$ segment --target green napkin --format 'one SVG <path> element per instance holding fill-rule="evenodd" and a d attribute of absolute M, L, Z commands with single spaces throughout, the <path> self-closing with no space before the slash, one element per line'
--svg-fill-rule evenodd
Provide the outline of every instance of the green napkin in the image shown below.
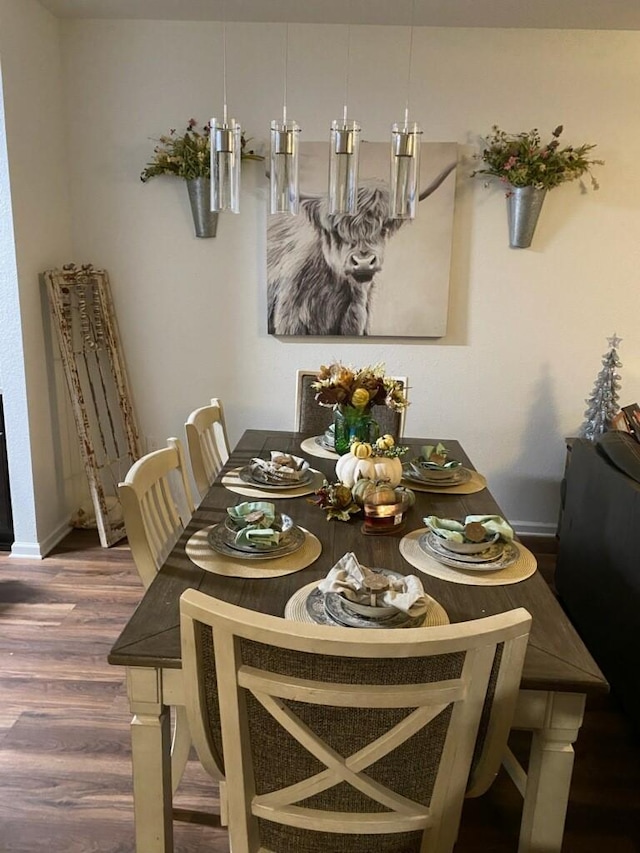
<path fill-rule="evenodd" d="M 442 519 L 435 516 L 430 516 L 423 518 L 424 523 L 439 537 L 461 543 L 465 541 L 464 530 L 467 523 L 478 522 L 484 527 L 487 539 L 498 533 L 505 542 L 514 539 L 514 532 L 510 525 L 500 516 L 474 515 L 468 515 L 463 522 L 451 519 Z"/>
<path fill-rule="evenodd" d="M 263 501 L 254 501 L 252 502 L 244 502 L 227 508 L 227 513 L 237 527 L 244 526 L 249 526 L 253 528 L 271 528 L 275 518 L 276 512 L 274 503 Z M 248 516 L 253 516 L 254 513 L 262 513 L 262 518 L 246 520 Z"/>
<path fill-rule="evenodd" d="M 247 526 L 237 533 L 235 539 L 236 543 L 242 545 L 250 545 L 259 549 L 263 549 L 267 550 L 280 542 L 282 533 L 272 528 L 263 528 Z"/>

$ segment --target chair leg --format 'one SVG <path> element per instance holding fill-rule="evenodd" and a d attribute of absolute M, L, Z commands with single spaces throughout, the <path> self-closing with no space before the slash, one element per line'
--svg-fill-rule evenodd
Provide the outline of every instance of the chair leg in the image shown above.
<path fill-rule="evenodd" d="M 188 725 L 188 720 L 185 706 L 174 706 L 175 716 L 171 748 L 171 769 L 172 793 L 175 793 L 179 785 L 185 770 L 191 747 L 191 737 Z"/>

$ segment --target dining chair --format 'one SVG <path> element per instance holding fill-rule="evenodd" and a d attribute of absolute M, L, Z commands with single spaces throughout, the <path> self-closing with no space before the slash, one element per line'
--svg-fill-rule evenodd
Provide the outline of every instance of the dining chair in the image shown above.
<path fill-rule="evenodd" d="M 145 588 L 149 587 L 194 512 L 194 504 L 189 484 L 185 459 L 181 443 L 178 438 L 168 438 L 167 447 L 148 453 L 135 462 L 118 488 L 128 540 L 136 567 Z M 172 789 L 176 790 L 184 772 L 191 747 L 191 740 L 185 706 L 174 706 L 174 716 L 171 755 Z"/>
<path fill-rule="evenodd" d="M 201 497 L 205 495 L 217 475 L 229 457 L 230 450 L 222 402 L 219 398 L 212 398 L 211 404 L 194 410 L 189 416 L 185 424 L 189 456 L 195 481 Z"/>
<path fill-rule="evenodd" d="M 318 379 L 318 370 L 297 370 L 296 382 L 295 419 L 294 428 L 296 432 L 321 436 L 333 421 L 333 411 L 330 407 L 322 406 L 315 400 L 316 391 L 312 387 L 312 383 Z M 372 416 L 379 426 L 381 435 L 388 433 L 392 435 L 397 439 L 404 435 L 406 408 L 396 412 L 384 405 L 375 405 L 372 409 Z M 402 383 L 406 398 L 408 390 L 408 377 L 392 377 Z"/>
<path fill-rule="evenodd" d="M 499 708 L 491 727 L 491 751 L 502 756 L 514 710 L 531 622 L 528 612 L 522 608 L 479 620 L 440 627 L 389 630 L 344 628 L 299 623 L 247 610 L 192 590 L 186 591 L 180 601 L 183 672 L 189 721 L 196 750 L 205 768 L 217 779 L 225 769 L 225 814 L 233 853 L 292 850 L 314 853 L 371 853 L 440 853 L 453 850 L 472 764 L 478 753 L 477 740 L 490 689 Z"/>

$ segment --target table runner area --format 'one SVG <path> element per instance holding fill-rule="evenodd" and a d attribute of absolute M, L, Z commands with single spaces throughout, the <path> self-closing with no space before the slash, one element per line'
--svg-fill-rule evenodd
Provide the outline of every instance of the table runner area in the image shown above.
<path fill-rule="evenodd" d="M 300 444 L 300 449 L 304 452 L 310 455 L 322 458 L 327 458 L 336 460 L 340 458 L 336 452 L 326 449 L 319 445 L 316 440 L 317 436 L 315 436 L 304 439 Z"/>
<path fill-rule="evenodd" d="M 285 606 L 284 616 L 292 621 L 317 624 L 308 611 L 306 605 L 307 597 L 318 587 L 318 581 L 312 581 L 293 594 Z M 433 627 L 449 624 L 449 619 L 445 609 L 433 598 L 431 603 L 426 612 L 424 621 L 420 627 Z M 328 623 L 338 625 L 338 623 L 328 617 Z"/>
<path fill-rule="evenodd" d="M 440 486 L 428 484 L 422 484 L 412 480 L 407 479 L 403 477 L 402 484 L 414 491 L 426 492 L 442 494 L 472 494 L 484 490 L 487 486 L 486 478 L 481 474 L 476 471 L 470 469 L 471 477 L 468 482 L 452 486 Z"/>
<path fill-rule="evenodd" d="M 238 474 L 242 467 L 238 467 L 225 474 L 222 478 L 222 484 L 232 492 L 258 500 L 271 499 L 282 499 L 302 496 L 310 494 L 321 488 L 325 478 L 322 473 L 314 469 L 310 469 L 313 475 L 309 483 L 289 489 L 270 489 L 247 483 L 242 480 Z"/>
<path fill-rule="evenodd" d="M 439 562 L 424 551 L 419 544 L 420 537 L 429 531 L 426 527 L 412 532 L 402 538 L 400 542 L 400 553 L 413 567 L 426 574 L 449 582 L 468 585 L 484 585 L 497 586 L 517 583 L 533 575 L 537 568 L 537 562 L 535 556 L 525 547 L 520 543 L 514 543 L 520 553 L 519 557 L 512 565 L 500 570 L 483 572 L 476 570 L 467 571 L 447 566 Z"/>
<path fill-rule="evenodd" d="M 199 530 L 189 538 L 185 547 L 186 554 L 195 564 L 204 570 L 215 574 L 229 577 L 258 578 L 276 577 L 293 573 L 301 570 L 312 564 L 321 555 L 322 547 L 316 536 L 303 528 L 305 535 L 305 541 L 301 548 L 291 554 L 278 558 L 264 559 L 266 560 L 234 558 L 215 552 L 208 543 L 208 535 L 213 525 Z"/>

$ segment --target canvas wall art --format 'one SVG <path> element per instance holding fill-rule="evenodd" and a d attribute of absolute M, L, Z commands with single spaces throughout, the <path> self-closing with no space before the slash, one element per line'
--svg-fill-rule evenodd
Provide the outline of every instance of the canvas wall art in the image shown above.
<path fill-rule="evenodd" d="M 358 212 L 355 216 L 327 215 L 328 143 L 309 142 L 300 144 L 300 166 L 301 212 L 296 216 L 281 214 L 267 216 L 268 332 L 277 336 L 343 336 L 440 337 L 446 334 L 457 156 L 456 143 L 423 143 L 421 154 L 421 198 L 415 220 L 408 221 L 388 219 L 389 177 L 389 143 L 361 143 Z"/>

